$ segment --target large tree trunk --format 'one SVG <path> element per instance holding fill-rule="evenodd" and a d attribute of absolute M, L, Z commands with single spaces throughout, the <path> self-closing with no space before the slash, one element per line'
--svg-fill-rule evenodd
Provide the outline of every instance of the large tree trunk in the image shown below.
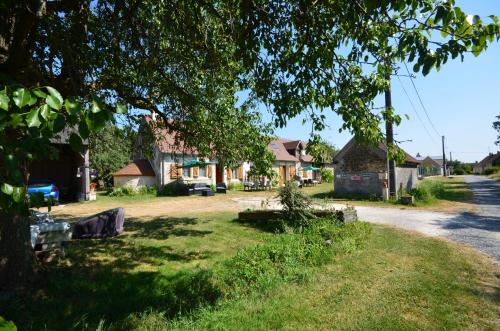
<path fill-rule="evenodd" d="M 34 280 L 37 267 L 37 262 L 31 245 L 30 238 L 29 217 L 9 214 L 0 211 L 0 290 L 14 290 L 24 287 Z"/>

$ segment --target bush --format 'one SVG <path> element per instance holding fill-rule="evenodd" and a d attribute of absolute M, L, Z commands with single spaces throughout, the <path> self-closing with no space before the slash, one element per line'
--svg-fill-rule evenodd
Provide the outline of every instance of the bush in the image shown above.
<path fill-rule="evenodd" d="M 186 195 L 187 190 L 188 192 L 188 187 L 184 183 L 177 181 L 173 181 L 163 186 L 159 192 L 158 193 L 159 196 L 173 196 Z"/>
<path fill-rule="evenodd" d="M 493 166 L 491 167 L 486 167 L 484 170 L 484 174 L 486 175 L 490 175 L 498 173 L 500 173 L 500 166 Z"/>
<path fill-rule="evenodd" d="M 291 226 L 296 227 L 302 227 L 306 221 L 315 217 L 311 212 L 311 199 L 303 194 L 298 188 L 294 182 L 286 182 L 285 184 L 279 191 L 278 197 L 283 208 L 283 217 L 289 222 Z"/>
<path fill-rule="evenodd" d="M 219 276 L 219 283 L 223 293 L 227 296 L 240 295 L 253 289 L 263 289 L 271 287 L 278 282 L 285 281 L 301 281 L 308 278 L 308 271 L 307 267 L 321 265 L 330 261 L 334 256 L 336 252 L 349 252 L 358 248 L 370 232 L 371 228 L 368 224 L 359 222 L 345 224 L 338 222 L 332 222 L 332 219 L 317 219 L 301 233 L 290 233 L 278 235 L 265 244 L 240 250 L 234 257 L 222 263 L 219 267 L 221 269 L 213 274 Z"/>
<path fill-rule="evenodd" d="M 461 168 L 457 168 L 459 169 L 454 169 L 454 172 L 453 170 L 454 175 L 463 175 L 465 174 L 465 170 Z"/>
<path fill-rule="evenodd" d="M 412 190 L 411 194 L 414 196 L 416 201 L 429 202 L 433 200 L 442 196 L 445 191 L 444 183 L 430 180 L 425 180 L 420 183 L 418 187 Z"/>
<path fill-rule="evenodd" d="M 129 186 L 124 186 L 122 187 L 115 188 L 107 194 L 109 195 L 107 196 L 116 197 L 128 196 L 141 195 L 155 195 L 157 194 L 157 190 L 155 187 L 151 186 L 140 186 L 136 188 L 135 189 Z"/>
<path fill-rule="evenodd" d="M 125 186 L 123 187 L 114 188 L 112 191 L 108 193 L 108 196 L 115 197 L 130 196 L 135 195 L 136 192 L 135 191 L 132 187 Z"/>
<path fill-rule="evenodd" d="M 228 190 L 242 190 L 243 188 L 243 184 L 239 182 L 230 182 L 227 186 Z"/>
<path fill-rule="evenodd" d="M 333 171 L 329 169 L 323 168 L 321 168 L 320 171 L 321 176 L 322 180 L 323 181 L 328 183 L 332 183 L 334 179 Z"/>

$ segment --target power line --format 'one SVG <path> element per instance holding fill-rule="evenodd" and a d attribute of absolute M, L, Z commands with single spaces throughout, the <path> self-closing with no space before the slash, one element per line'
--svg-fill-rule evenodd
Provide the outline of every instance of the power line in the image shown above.
<path fill-rule="evenodd" d="M 422 120 L 408 93 L 405 88 L 399 76 L 396 76 L 405 94 L 406 95 L 411 106 L 419 121 L 427 133 L 430 139 L 435 143 L 436 143 L 436 141 L 430 133 L 426 126 Z"/>
<path fill-rule="evenodd" d="M 411 76 L 408 68 L 405 62 L 403 60 L 403 63 L 410 78 L 409 78 L 416 93 L 420 103 L 424 111 L 427 118 L 433 129 L 440 138 L 441 136 L 441 135 L 436 128 L 431 120 L 426 108 L 418 91 L 412 77 Z"/>

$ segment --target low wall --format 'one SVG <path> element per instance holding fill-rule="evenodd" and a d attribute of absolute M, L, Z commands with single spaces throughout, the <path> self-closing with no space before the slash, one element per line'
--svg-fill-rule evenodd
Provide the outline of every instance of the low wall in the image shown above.
<path fill-rule="evenodd" d="M 282 218 L 282 210 L 253 210 L 251 211 L 243 211 L 238 214 L 238 219 L 246 221 L 254 221 L 256 222 L 261 221 L 274 220 Z M 349 223 L 357 220 L 357 213 L 355 209 L 344 209 L 335 211 L 327 210 L 313 210 L 311 213 L 317 217 L 337 217 L 341 221 Z"/>

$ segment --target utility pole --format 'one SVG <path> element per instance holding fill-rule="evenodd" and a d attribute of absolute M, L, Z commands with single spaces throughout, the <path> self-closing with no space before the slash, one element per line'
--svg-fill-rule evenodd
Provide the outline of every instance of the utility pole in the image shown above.
<path fill-rule="evenodd" d="M 396 187 L 395 164 L 395 160 L 389 157 L 389 146 L 393 146 L 394 144 L 393 126 L 392 119 L 386 119 L 386 146 L 388 150 L 387 156 L 388 164 L 389 197 L 396 197 Z M 385 78 L 389 83 L 389 87 L 385 90 L 385 106 L 389 117 L 392 116 L 392 101 L 391 94 L 390 77 L 390 73 L 386 71 Z"/>
<path fill-rule="evenodd" d="M 452 153 L 450 150 L 449 155 L 450 153 L 449 161 L 452 162 L 453 161 L 452 157 Z"/>
<path fill-rule="evenodd" d="M 447 172 L 445 150 L 445 136 L 442 136 L 442 147 L 443 163 L 443 176 L 447 176 L 446 172 Z"/>

